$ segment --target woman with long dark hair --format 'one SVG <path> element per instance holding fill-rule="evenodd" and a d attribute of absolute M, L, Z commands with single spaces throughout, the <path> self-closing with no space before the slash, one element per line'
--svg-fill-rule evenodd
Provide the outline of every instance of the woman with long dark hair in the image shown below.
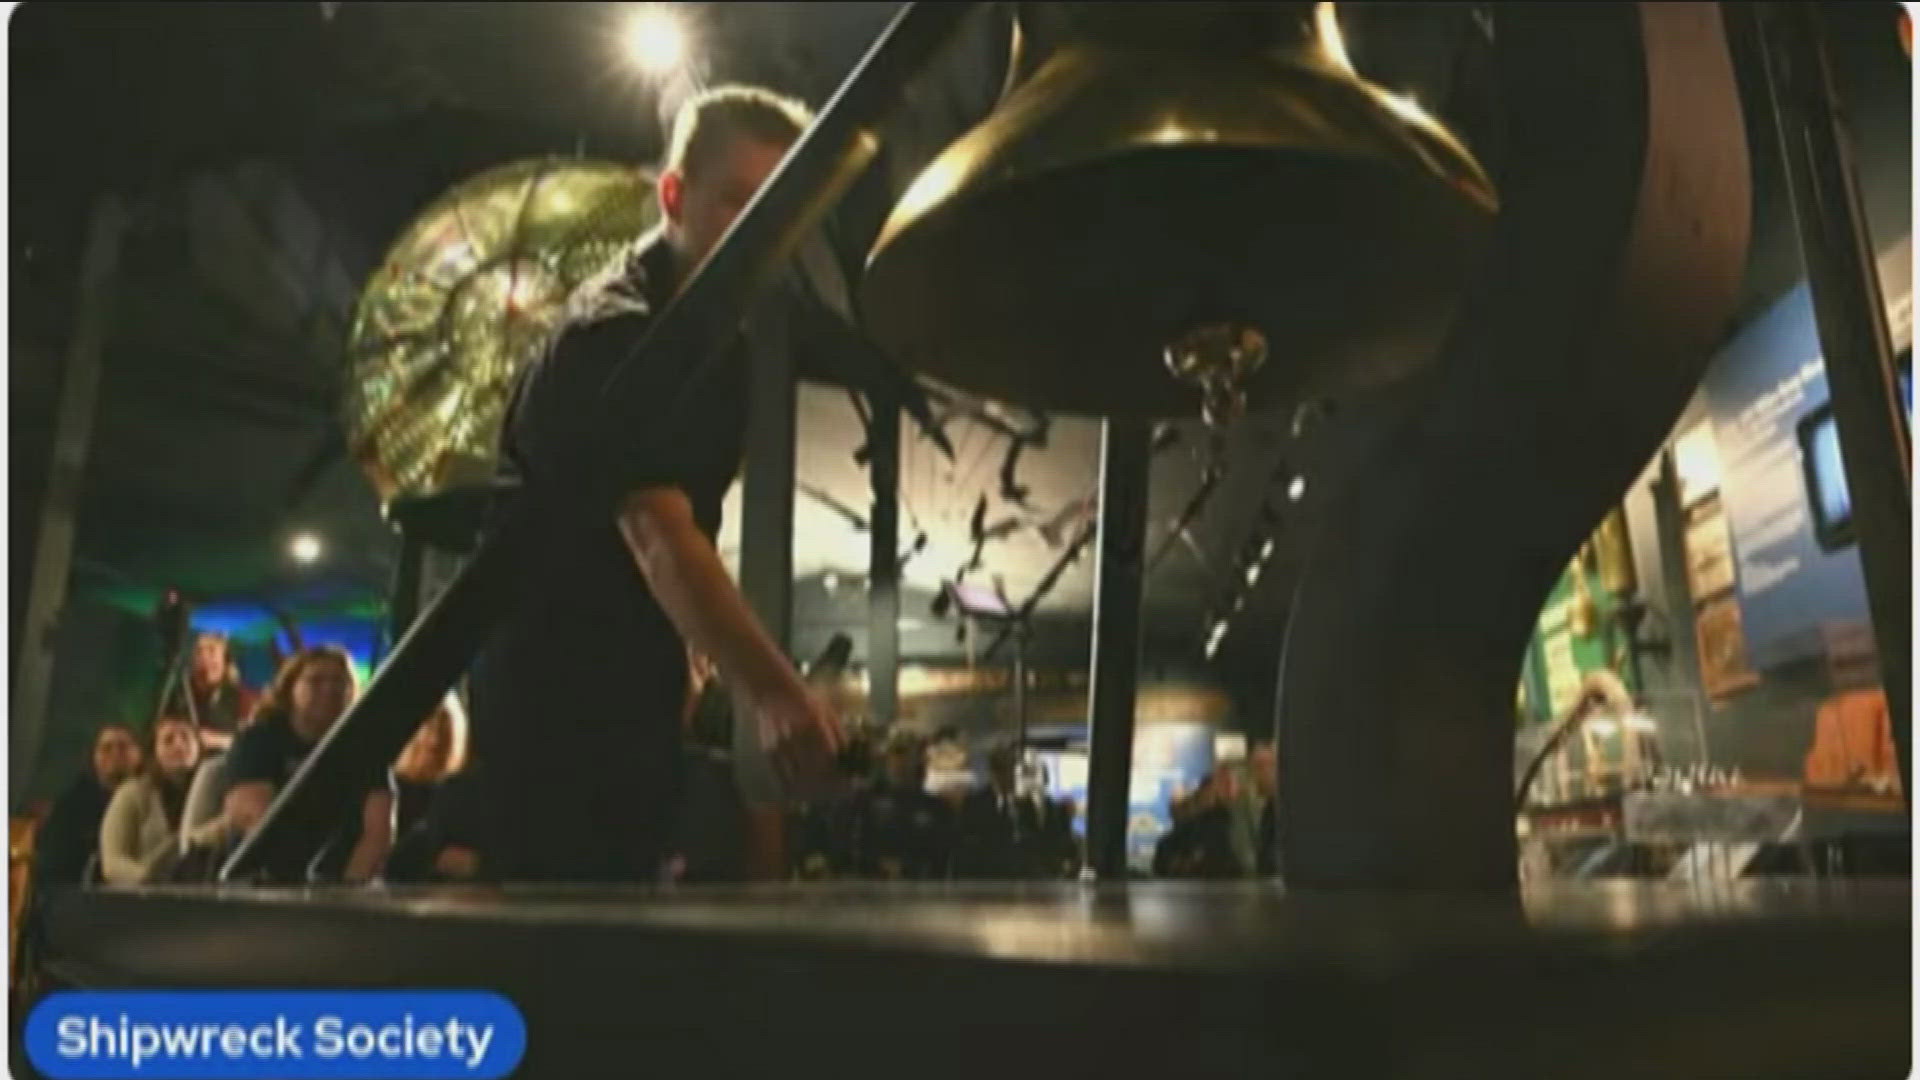
<path fill-rule="evenodd" d="M 116 885 L 142 885 L 162 878 L 177 860 L 181 850 L 179 835 L 187 790 L 201 750 L 194 724 L 186 718 L 169 716 L 157 720 L 150 731 L 150 747 L 142 771 L 116 788 L 104 814 L 99 828 L 100 871 L 106 883 Z"/>
<path fill-rule="evenodd" d="M 227 635 L 203 630 L 195 636 L 192 651 L 182 678 L 172 689 L 167 699 L 166 716 L 185 718 L 198 726 L 198 736 L 206 750 L 224 750 L 247 721 L 257 703 L 257 697 L 241 680 L 238 669 L 232 659 L 231 643 Z"/>
<path fill-rule="evenodd" d="M 228 786 L 221 815 L 230 843 L 257 825 L 276 796 L 316 745 L 348 709 L 357 695 L 357 680 L 348 654 L 336 645 L 302 648 L 282 666 L 253 720 L 235 740 L 226 763 Z M 392 844 L 394 799 L 390 774 L 382 777 L 361 799 L 354 813 L 341 823 L 341 832 L 311 868 L 317 879 L 369 880 L 384 862 Z"/>

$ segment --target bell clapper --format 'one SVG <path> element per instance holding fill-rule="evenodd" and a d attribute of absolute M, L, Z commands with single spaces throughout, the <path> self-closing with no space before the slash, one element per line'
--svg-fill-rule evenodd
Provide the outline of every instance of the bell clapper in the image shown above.
<path fill-rule="evenodd" d="M 1164 356 L 1168 369 L 1177 379 L 1196 385 L 1202 395 L 1202 417 L 1210 429 L 1222 430 L 1245 411 L 1248 398 L 1248 383 L 1266 364 L 1268 349 L 1266 334 L 1254 326 L 1228 322 L 1208 323 L 1182 335 L 1166 346 Z"/>

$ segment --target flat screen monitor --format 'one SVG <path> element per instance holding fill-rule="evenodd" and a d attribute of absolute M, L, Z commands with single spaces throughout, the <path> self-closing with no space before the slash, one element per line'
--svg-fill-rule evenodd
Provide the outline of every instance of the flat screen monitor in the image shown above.
<path fill-rule="evenodd" d="M 1836 550 L 1854 541 L 1852 510 L 1844 470 L 1837 427 L 1832 408 L 1830 402 L 1813 410 L 1798 425 L 1798 434 L 1804 479 L 1816 538 L 1823 550 Z"/>

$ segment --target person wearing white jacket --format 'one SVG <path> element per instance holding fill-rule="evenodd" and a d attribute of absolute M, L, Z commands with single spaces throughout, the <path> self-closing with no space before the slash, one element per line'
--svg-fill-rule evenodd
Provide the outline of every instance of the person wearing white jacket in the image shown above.
<path fill-rule="evenodd" d="M 181 820 L 188 787 L 198 762 L 200 746 L 193 723 L 185 718 L 163 717 L 155 723 L 151 733 L 151 747 L 144 770 L 116 788 L 101 821 L 99 854 L 101 877 L 110 885 L 142 885 L 162 878 L 179 857 Z"/>

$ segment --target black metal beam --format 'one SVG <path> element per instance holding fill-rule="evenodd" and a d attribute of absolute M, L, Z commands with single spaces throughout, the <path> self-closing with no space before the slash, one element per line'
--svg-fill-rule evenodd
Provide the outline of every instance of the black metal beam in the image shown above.
<path fill-rule="evenodd" d="M 901 455 L 901 409 L 892 394 L 880 389 L 871 393 L 871 415 L 867 431 L 872 502 L 870 517 L 869 618 L 867 657 L 869 717 L 877 724 L 888 724 L 896 718 L 898 702 L 899 623 L 900 615 L 899 519 L 899 475 Z"/>
<path fill-rule="evenodd" d="M 78 291 L 78 304 L 61 384 L 56 424 L 52 436 L 49 473 L 42 494 L 33 559 L 13 673 L 10 744 L 13 757 L 10 780 L 14 792 L 24 791 L 36 765 L 52 689 L 57 628 L 67 599 L 84 480 L 100 395 L 103 348 L 112 328 L 121 249 L 131 216 L 127 206 L 110 194 L 97 201 L 91 217 Z"/>
<path fill-rule="evenodd" d="M 1824 357 L 1882 676 L 1898 752 L 1903 791 L 1911 791 L 1911 576 L 1912 534 L 1911 449 L 1873 246 L 1861 200 L 1853 152 L 1827 51 L 1823 13 L 1812 3 L 1765 3 L 1747 12 L 1768 84 Z"/>
<path fill-rule="evenodd" d="M 419 612 L 426 546 L 420 539 L 403 534 L 401 548 L 388 605 L 388 639 L 390 643 L 398 643 L 417 618 Z"/>
<path fill-rule="evenodd" d="M 1102 439 L 1100 522 L 1091 683 L 1087 847 L 1090 867 L 1100 879 L 1125 877 L 1128 806 L 1141 635 L 1141 609 L 1150 455 L 1150 426 L 1144 419 L 1116 418 L 1105 421 Z"/>
<path fill-rule="evenodd" d="M 1704 722 L 1706 706 L 1696 630 L 1695 606 L 1688 578 L 1684 517 L 1674 453 L 1670 447 L 1660 452 L 1658 474 L 1650 486 L 1662 579 L 1658 586 L 1670 649 L 1669 682 L 1694 690 L 1688 703 L 1689 719 L 1696 736 L 1698 761 L 1711 761 Z"/>
<path fill-rule="evenodd" d="M 793 600 L 793 531 L 796 477 L 796 365 L 784 308 L 769 304 L 748 325 L 750 384 L 749 420 L 745 439 L 741 499 L 739 587 L 766 630 L 781 647 L 791 648 Z"/>
<path fill-rule="evenodd" d="M 627 457 L 608 452 L 634 438 L 674 439 L 676 431 L 635 432 L 620 420 L 637 400 L 668 401 L 667 415 L 683 415 L 707 363 L 728 341 L 751 300 L 793 248 L 878 151 L 878 127 L 895 106 L 909 80 L 925 66 L 970 8 L 969 4 L 911 4 L 900 12 L 723 239 L 616 372 L 601 397 L 603 406 L 561 458 L 576 467 L 558 470 L 559 482 L 525 489 L 473 557 L 409 631 L 354 705 L 317 746 L 222 869 L 226 881 L 258 876 L 293 881 L 351 804 L 351 795 L 379 775 L 467 664 L 503 610 L 513 578 L 538 554 L 555 518 L 610 512 L 622 480 L 607 464 Z"/>

